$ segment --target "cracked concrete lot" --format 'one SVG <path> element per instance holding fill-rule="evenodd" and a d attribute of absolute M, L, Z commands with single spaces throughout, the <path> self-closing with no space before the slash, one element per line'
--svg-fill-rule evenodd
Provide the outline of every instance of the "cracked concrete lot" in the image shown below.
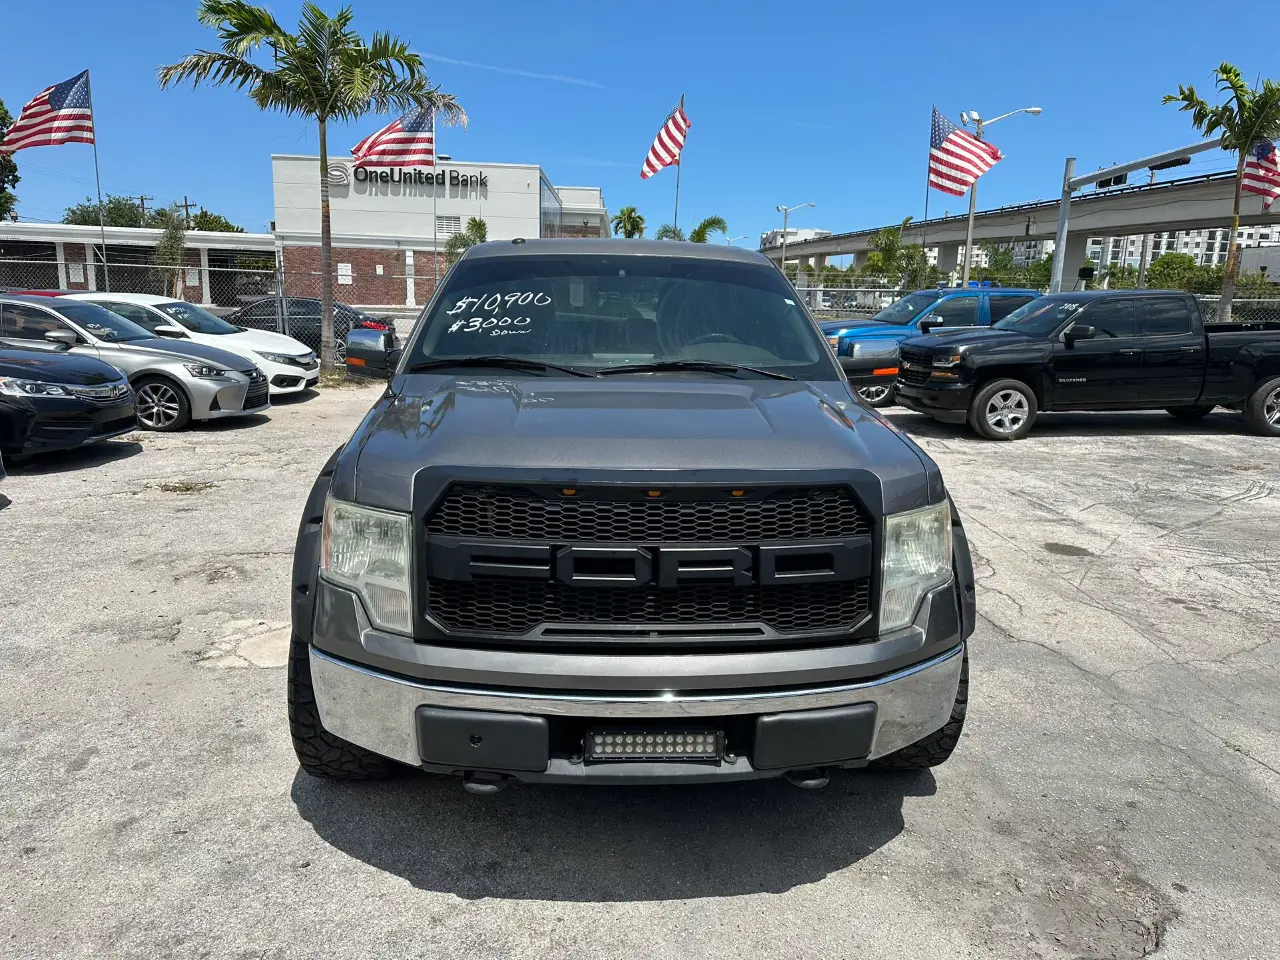
<path fill-rule="evenodd" d="M 953 761 L 931 773 L 843 775 L 815 794 L 778 782 L 691 788 L 583 789 L 512 788 L 493 798 L 470 797 L 457 782 L 413 775 L 382 786 L 316 782 L 298 774 L 287 737 L 283 670 L 294 529 L 314 474 L 375 398 L 375 388 L 333 390 L 272 408 L 269 419 L 122 442 L 14 467 L 0 495 L 0 653 L 0 957 L 328 957 L 1137 958 L 1275 958 L 1280 937 L 1280 444 L 1248 435 L 1225 414 L 1189 426 L 1162 415 L 1046 416 L 1024 442 L 991 444 L 896 409 L 888 413 L 940 462 L 975 548 L 981 620 L 973 640 L 970 723 Z"/>

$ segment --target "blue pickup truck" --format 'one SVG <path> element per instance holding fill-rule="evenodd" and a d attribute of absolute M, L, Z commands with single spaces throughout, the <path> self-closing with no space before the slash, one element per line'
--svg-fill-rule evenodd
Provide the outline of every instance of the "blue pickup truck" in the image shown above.
<path fill-rule="evenodd" d="M 926 320 L 934 327 L 989 326 L 1042 294 L 1035 290 L 993 287 L 923 289 L 907 294 L 869 319 L 823 322 L 821 328 L 851 382 L 865 402 L 874 407 L 884 407 L 894 402 L 894 384 L 898 375 L 898 347 L 904 341 L 921 333 L 920 324 Z"/>

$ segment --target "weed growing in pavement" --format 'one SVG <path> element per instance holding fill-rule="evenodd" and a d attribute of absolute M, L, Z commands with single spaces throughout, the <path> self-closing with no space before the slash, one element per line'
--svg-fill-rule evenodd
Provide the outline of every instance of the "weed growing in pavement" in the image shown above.
<path fill-rule="evenodd" d="M 172 480 L 174 481 L 160 481 L 153 486 L 162 492 L 168 493 L 183 494 L 199 493 L 214 488 L 217 484 L 211 481 Z"/>

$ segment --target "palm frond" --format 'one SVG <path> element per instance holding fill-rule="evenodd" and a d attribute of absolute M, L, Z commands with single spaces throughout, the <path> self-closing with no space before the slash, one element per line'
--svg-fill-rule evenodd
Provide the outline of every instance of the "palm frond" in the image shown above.
<path fill-rule="evenodd" d="M 717 215 L 713 215 L 705 218 L 696 225 L 688 234 L 688 241 L 698 243 L 707 243 L 712 232 L 727 234 L 727 223 L 725 219 Z"/>
<path fill-rule="evenodd" d="M 655 238 L 659 240 L 670 240 L 683 241 L 686 239 L 683 231 L 678 226 L 671 224 L 662 224 L 655 233 Z"/>

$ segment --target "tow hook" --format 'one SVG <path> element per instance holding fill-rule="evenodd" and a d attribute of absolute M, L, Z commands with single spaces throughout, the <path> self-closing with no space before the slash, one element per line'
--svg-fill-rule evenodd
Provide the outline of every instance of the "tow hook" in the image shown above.
<path fill-rule="evenodd" d="M 829 782 L 829 771 L 823 767 L 817 769 L 788 771 L 784 776 L 787 781 L 801 789 L 810 790 L 816 790 L 825 787 Z"/>
<path fill-rule="evenodd" d="M 464 774 L 463 781 L 464 789 L 471 793 L 481 795 L 492 795 L 497 793 L 509 784 L 509 777 L 493 773 L 472 771 Z"/>

